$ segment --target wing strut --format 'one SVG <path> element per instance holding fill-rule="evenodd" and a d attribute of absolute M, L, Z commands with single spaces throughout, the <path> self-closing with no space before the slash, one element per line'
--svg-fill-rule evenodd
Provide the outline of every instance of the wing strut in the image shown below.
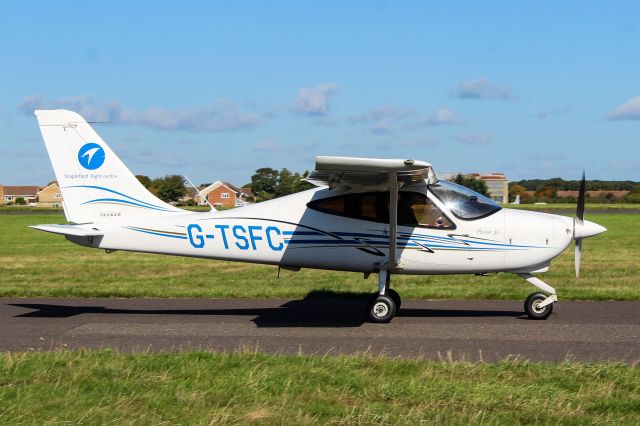
<path fill-rule="evenodd" d="M 398 194 L 400 185 L 398 181 L 396 171 L 392 172 L 389 172 L 389 189 L 390 195 L 389 218 L 389 249 L 387 263 L 388 265 L 387 269 L 394 269 L 399 266 L 397 258 L 397 218 Z"/>
<path fill-rule="evenodd" d="M 398 181 L 398 176 L 396 171 L 388 172 L 389 204 L 389 247 L 387 259 L 377 265 L 379 269 L 379 289 L 378 294 L 385 295 L 389 285 L 390 273 L 402 269 L 402 263 L 398 260 L 397 249 L 397 231 L 398 225 L 397 221 L 398 211 L 398 198 L 399 188 L 404 184 Z"/>

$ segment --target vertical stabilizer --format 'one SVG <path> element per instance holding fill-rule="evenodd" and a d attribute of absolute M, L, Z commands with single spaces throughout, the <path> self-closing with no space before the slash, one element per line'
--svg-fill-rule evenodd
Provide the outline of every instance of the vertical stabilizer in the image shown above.
<path fill-rule="evenodd" d="M 68 221 L 79 223 L 106 222 L 117 219 L 175 214 L 183 211 L 164 202 L 156 197 L 145 188 L 87 122 L 77 113 L 65 110 L 39 110 L 35 112 L 56 177 L 62 193 L 64 210 Z"/>

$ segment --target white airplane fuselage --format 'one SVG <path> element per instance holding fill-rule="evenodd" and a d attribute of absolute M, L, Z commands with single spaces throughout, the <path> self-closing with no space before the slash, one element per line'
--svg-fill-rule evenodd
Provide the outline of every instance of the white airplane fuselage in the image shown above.
<path fill-rule="evenodd" d="M 316 188 L 307 191 L 260 203 L 225 211 L 198 213 L 184 213 L 168 212 L 160 216 L 122 221 L 113 220 L 103 225 L 91 224 L 104 233 L 103 237 L 88 239 L 70 237 L 72 241 L 108 250 L 123 250 L 279 265 L 284 267 L 328 269 L 369 273 L 375 271 L 388 254 L 389 224 L 338 216 L 307 208 L 308 201 L 334 195 L 328 188 Z M 549 261 L 560 254 L 573 239 L 573 219 L 556 215 L 503 208 L 487 217 L 474 220 L 457 219 L 424 185 L 422 191 L 453 223 L 456 229 L 439 229 L 435 227 L 398 226 L 398 255 L 401 267 L 395 273 L 416 274 L 440 274 L 538 271 L 548 266 Z"/>

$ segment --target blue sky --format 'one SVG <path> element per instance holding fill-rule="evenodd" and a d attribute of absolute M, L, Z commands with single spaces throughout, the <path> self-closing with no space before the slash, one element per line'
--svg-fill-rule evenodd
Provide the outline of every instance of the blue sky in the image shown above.
<path fill-rule="evenodd" d="M 640 180 L 640 2 L 600 2 L 331 2 L 71 2 L 3 1 L 0 28 L 0 184 L 43 184 L 54 178 L 32 109 L 69 107 L 92 121 L 109 121 L 95 127 L 134 173 L 155 176 L 184 173 L 197 183 L 225 180 L 241 185 L 247 182 L 255 169 L 264 166 L 300 171 L 312 169 L 315 154 L 423 159 L 432 163 L 436 171 L 503 172 L 511 179 L 556 177 L 578 178 L 584 167 L 589 178 Z"/>

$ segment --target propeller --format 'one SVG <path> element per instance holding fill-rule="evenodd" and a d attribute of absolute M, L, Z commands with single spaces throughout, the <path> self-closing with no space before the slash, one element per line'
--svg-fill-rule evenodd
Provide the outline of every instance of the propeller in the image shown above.
<path fill-rule="evenodd" d="M 575 230 L 584 226 L 584 216 L 585 204 L 586 188 L 585 173 L 583 170 L 582 178 L 580 184 L 577 205 L 576 216 L 574 219 L 574 228 L 575 250 L 575 266 L 576 280 L 579 280 L 579 276 L 582 250 L 582 237 Z"/>

